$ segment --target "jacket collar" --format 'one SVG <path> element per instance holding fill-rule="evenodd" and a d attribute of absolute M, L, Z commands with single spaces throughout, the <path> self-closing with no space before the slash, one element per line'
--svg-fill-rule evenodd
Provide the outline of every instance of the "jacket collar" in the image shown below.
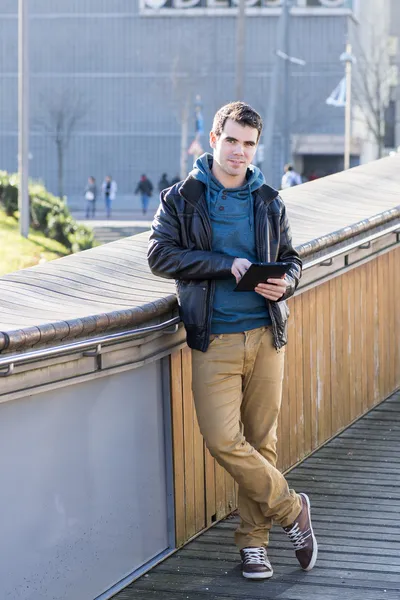
<path fill-rule="evenodd" d="M 205 186 L 202 182 L 189 175 L 183 182 L 179 190 L 179 194 L 184 198 L 192 203 L 196 204 L 204 194 Z M 278 191 L 266 184 L 264 184 L 254 193 L 259 195 L 266 204 L 268 204 L 278 197 L 279 193 Z"/>

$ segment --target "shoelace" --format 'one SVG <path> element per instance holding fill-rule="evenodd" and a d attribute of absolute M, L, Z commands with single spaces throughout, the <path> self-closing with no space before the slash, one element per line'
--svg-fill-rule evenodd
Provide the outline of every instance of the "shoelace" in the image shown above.
<path fill-rule="evenodd" d="M 267 558 L 267 553 L 265 548 L 261 547 L 262 548 L 246 548 L 242 550 L 243 554 L 243 564 L 258 564 L 267 566 L 271 566 Z"/>
<path fill-rule="evenodd" d="M 294 546 L 295 550 L 300 550 L 306 547 L 307 540 L 311 535 L 310 529 L 308 529 L 304 532 L 300 530 L 298 523 L 296 523 L 291 529 L 286 532 Z"/>

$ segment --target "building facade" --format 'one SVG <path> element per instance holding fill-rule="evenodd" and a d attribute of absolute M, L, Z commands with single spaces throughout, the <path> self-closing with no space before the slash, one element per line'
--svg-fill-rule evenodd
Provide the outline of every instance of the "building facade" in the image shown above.
<path fill-rule="evenodd" d="M 389 133 L 387 136 L 387 146 L 395 149 L 400 148 L 400 93 L 399 78 L 400 56 L 400 46 L 399 42 L 400 30 L 400 3 L 395 0 L 391 0 L 390 29 L 390 59 L 392 71 L 390 97 L 390 102 L 387 121 Z"/>
<path fill-rule="evenodd" d="M 137 180 L 145 172 L 155 184 L 163 171 L 171 178 L 190 168 L 193 157 L 186 152 L 196 134 L 195 109 L 201 110 L 205 132 L 197 137 L 202 149 L 208 150 L 207 134 L 214 113 L 222 104 L 234 100 L 237 65 L 237 0 L 57 0 L 32 0 L 29 4 L 31 154 L 30 171 L 32 177 L 40 178 L 57 194 L 58 153 L 55 135 L 61 131 L 64 168 L 64 189 L 72 204 L 79 202 L 88 175 L 94 175 L 99 182 L 108 173 L 117 181 L 121 206 L 128 208 Z M 277 44 L 276 34 L 281 11 L 278 0 L 249 0 L 245 22 L 243 99 L 253 105 L 267 121 L 273 119 L 273 146 L 267 157 L 259 153 L 258 162 L 269 169 L 272 185 L 278 185 L 285 160 L 285 136 L 289 136 L 289 148 L 298 169 L 304 173 L 322 175 L 340 170 L 343 165 L 344 129 L 344 108 L 326 105 L 326 99 L 343 76 L 344 67 L 339 59 L 348 38 L 361 24 L 369 0 L 293 0 L 285 43 L 286 54 L 277 68 L 278 77 L 274 79 Z M 17 0 L 2 0 L 0 19 L 0 71 L 2 83 L 0 90 L 0 169 L 17 170 Z M 353 163 L 363 160 L 363 143 L 354 137 L 352 144 Z M 277 103 L 270 115 L 272 85 L 278 86 Z M 373 0 L 380 7 L 386 15 L 387 0 Z"/>

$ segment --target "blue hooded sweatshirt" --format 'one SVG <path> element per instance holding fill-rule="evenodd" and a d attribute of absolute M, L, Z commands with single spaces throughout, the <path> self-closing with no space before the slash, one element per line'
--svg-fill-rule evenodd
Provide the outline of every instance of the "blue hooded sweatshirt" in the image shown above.
<path fill-rule="evenodd" d="M 251 262 L 257 262 L 254 225 L 254 203 L 252 193 L 265 183 L 264 176 L 258 168 L 252 165 L 248 168 L 246 176 L 247 181 L 242 187 L 234 188 L 224 188 L 211 172 L 213 156 L 205 152 L 195 163 L 191 175 L 206 185 L 206 196 L 212 227 L 212 247 L 213 251 L 227 254 L 233 257 L 246 258 Z M 254 291 L 248 292 L 233 292 L 237 284 L 233 275 L 227 279 L 217 279 L 213 307 L 211 330 L 211 334 L 233 333 L 245 331 L 272 324 L 270 318 L 265 299 Z"/>

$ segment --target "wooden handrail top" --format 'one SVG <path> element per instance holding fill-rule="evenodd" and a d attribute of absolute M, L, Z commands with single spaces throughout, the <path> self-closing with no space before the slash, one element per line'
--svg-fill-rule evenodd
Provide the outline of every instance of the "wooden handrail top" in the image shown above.
<path fill-rule="evenodd" d="M 0 278 L 0 352 L 8 352 L 91 336 L 126 327 L 138 326 L 172 312 L 177 308 L 174 282 L 153 276 L 147 264 L 146 251 L 149 232 L 141 234 L 34 267 L 11 273 Z M 376 228 L 400 221 L 399 191 L 400 177 L 400 156 L 396 155 L 295 187 L 282 192 L 291 222 L 295 244 L 302 257 L 322 256 L 339 243 L 351 240 Z"/>

